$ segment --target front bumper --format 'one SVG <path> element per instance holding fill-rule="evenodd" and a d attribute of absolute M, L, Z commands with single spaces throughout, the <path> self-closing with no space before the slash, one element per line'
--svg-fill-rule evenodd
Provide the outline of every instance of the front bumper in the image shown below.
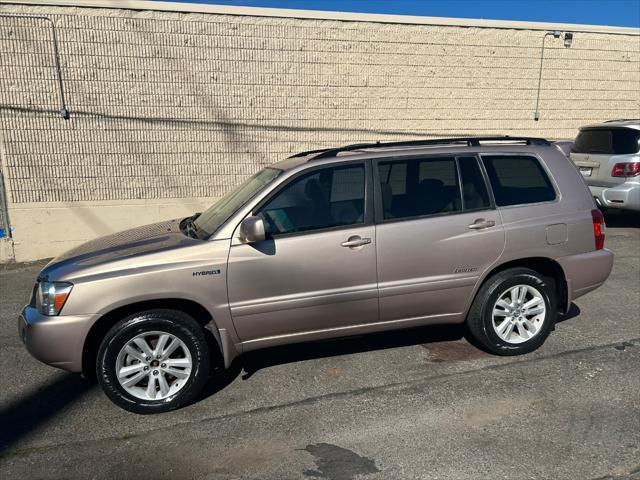
<path fill-rule="evenodd" d="M 73 372 L 80 372 L 82 368 L 82 359 L 84 343 L 89 330 L 97 318 L 97 315 L 52 316 L 41 315 L 33 306 L 25 306 L 18 319 L 18 329 L 20 338 L 31 355 L 44 363 Z"/>
<path fill-rule="evenodd" d="M 609 276 L 613 266 L 614 254 L 607 248 L 586 253 L 568 256 L 559 258 L 558 261 L 564 271 L 567 282 L 567 292 L 568 296 L 567 300 L 567 309 L 573 300 L 597 288 L 603 284 Z"/>
<path fill-rule="evenodd" d="M 611 208 L 640 211 L 640 183 L 635 183 L 627 182 L 614 187 L 594 186 L 590 185 L 589 188 L 599 207 Z"/>

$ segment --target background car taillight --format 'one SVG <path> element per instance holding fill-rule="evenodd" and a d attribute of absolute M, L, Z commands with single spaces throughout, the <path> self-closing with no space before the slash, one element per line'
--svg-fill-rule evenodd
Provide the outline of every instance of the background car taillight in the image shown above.
<path fill-rule="evenodd" d="M 593 223 L 593 226 L 596 251 L 604 248 L 605 235 L 606 227 L 603 214 L 600 210 L 596 209 L 591 211 Z"/>
<path fill-rule="evenodd" d="M 631 162 L 627 163 L 616 163 L 612 169 L 611 176 L 616 177 L 630 177 L 640 175 L 640 162 Z"/>

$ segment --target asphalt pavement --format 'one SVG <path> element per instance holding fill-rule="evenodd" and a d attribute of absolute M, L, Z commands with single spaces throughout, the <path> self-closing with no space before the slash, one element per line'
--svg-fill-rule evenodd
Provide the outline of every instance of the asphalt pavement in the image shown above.
<path fill-rule="evenodd" d="M 638 216 L 609 214 L 606 246 L 616 253 L 613 274 L 603 287 L 577 300 L 541 349 L 529 355 L 507 358 L 488 355 L 466 342 L 461 327 L 432 327 L 254 352 L 238 360 L 223 379 L 210 382 L 199 401 L 176 412 L 142 417 L 122 410 L 110 403 L 95 384 L 42 364 L 29 356 L 18 339 L 15 318 L 26 301 L 42 262 L 0 267 L 0 479 L 106 479 L 321 479 L 336 480 L 405 479 L 640 479 L 640 228 Z"/>

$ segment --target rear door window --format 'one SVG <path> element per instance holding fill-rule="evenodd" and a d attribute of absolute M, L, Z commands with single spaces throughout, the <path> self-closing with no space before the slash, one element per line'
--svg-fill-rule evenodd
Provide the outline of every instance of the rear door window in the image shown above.
<path fill-rule="evenodd" d="M 571 151 L 575 153 L 590 154 L 598 154 L 619 155 L 639 153 L 640 149 L 640 131 L 626 128 L 595 128 L 591 129 L 583 129 L 577 136 Z"/>
<path fill-rule="evenodd" d="M 483 155 L 482 160 L 488 175 L 497 206 L 505 206 L 546 202 L 555 200 L 556 193 L 548 176 L 536 157 L 521 155 L 487 155 Z"/>
<path fill-rule="evenodd" d="M 396 162 L 392 163 L 381 164 L 379 167 L 379 173 L 381 181 L 382 182 L 389 186 L 391 192 L 395 195 L 402 195 L 406 194 L 407 168 L 407 164 L 404 162 Z"/>
<path fill-rule="evenodd" d="M 462 188 L 463 200 L 463 210 L 468 211 L 487 209 L 491 207 L 489 196 L 485 182 L 476 157 L 461 157 L 457 158 Z"/>
<path fill-rule="evenodd" d="M 439 158 L 429 159 L 415 159 L 404 161 L 378 162 L 378 174 L 380 179 L 383 209 L 383 216 L 384 220 L 416 217 L 461 211 L 461 200 L 455 158 Z"/>

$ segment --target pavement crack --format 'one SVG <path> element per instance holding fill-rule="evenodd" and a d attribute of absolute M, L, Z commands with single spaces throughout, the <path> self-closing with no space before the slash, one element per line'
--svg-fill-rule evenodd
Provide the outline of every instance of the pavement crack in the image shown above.
<path fill-rule="evenodd" d="M 626 472 L 622 473 L 614 474 L 607 475 L 591 479 L 592 480 L 634 480 L 640 477 L 640 465 L 632 468 Z"/>
<path fill-rule="evenodd" d="M 621 351 L 625 351 L 627 347 L 633 347 L 634 345 L 635 344 L 629 341 L 624 341 L 619 345 L 615 345 L 614 348 Z"/>

